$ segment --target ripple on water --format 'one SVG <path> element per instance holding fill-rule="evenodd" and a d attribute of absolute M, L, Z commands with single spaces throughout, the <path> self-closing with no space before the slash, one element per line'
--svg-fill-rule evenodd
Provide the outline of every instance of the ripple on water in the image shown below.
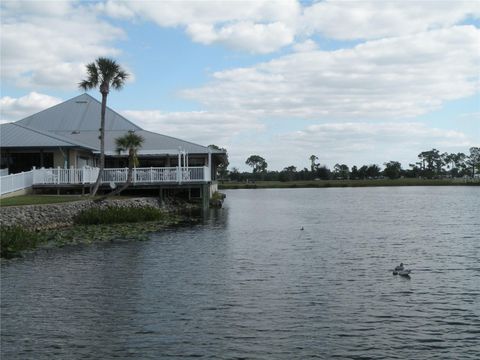
<path fill-rule="evenodd" d="M 73 249 L 53 250 L 2 263 L 1 358 L 51 359 L 56 358 L 148 359 L 169 358 L 285 359 L 308 358 L 331 359 L 477 359 L 479 352 L 480 316 L 479 309 L 478 222 L 473 216 L 480 199 L 480 192 L 472 188 L 411 188 L 260 190 L 229 192 L 225 208 L 205 215 L 201 225 L 153 234 L 150 241 L 103 244 Z M 392 275 L 391 269 L 401 261 L 414 270 L 410 280 Z M 297 231 L 303 224 L 305 231 Z"/>

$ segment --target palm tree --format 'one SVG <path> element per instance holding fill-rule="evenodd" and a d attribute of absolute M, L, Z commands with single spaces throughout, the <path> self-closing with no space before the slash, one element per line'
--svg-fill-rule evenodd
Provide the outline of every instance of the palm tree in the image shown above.
<path fill-rule="evenodd" d="M 315 155 L 311 155 L 309 158 L 311 162 L 311 171 L 313 174 L 315 167 L 315 160 L 318 160 L 318 157 Z"/>
<path fill-rule="evenodd" d="M 128 133 L 122 136 L 115 139 L 115 142 L 117 147 L 117 151 L 120 155 L 124 151 L 128 151 L 128 164 L 127 181 L 123 185 L 107 195 L 110 196 L 116 195 L 120 193 L 127 188 L 132 183 L 133 177 L 133 168 L 138 166 L 138 150 L 143 146 L 144 139 L 141 135 L 137 135 L 134 131 L 129 131 Z"/>
<path fill-rule="evenodd" d="M 95 62 L 86 65 L 87 73 L 87 78 L 79 83 L 79 87 L 86 91 L 98 87 L 102 96 L 100 131 L 100 154 L 99 173 L 95 184 L 90 195 L 94 196 L 97 192 L 101 182 L 105 164 L 105 118 L 107 98 L 111 87 L 116 90 L 120 90 L 129 76 L 129 74 L 122 69 L 114 60 L 102 57 L 98 57 Z"/>

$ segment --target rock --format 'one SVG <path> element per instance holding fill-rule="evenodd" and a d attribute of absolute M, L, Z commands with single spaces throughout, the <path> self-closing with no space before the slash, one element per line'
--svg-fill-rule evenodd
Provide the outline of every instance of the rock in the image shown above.
<path fill-rule="evenodd" d="M 130 207 L 139 207 L 150 206 L 158 208 L 162 208 L 158 198 L 144 197 L 142 198 L 110 199 L 97 203 L 91 200 L 86 200 L 73 202 L 53 204 L 35 205 L 0 207 L 0 226 L 13 226 L 17 225 L 22 226 L 30 230 L 40 230 L 51 229 L 68 226 L 73 224 L 73 219 L 80 211 L 90 208 L 105 208 L 109 206 Z"/>

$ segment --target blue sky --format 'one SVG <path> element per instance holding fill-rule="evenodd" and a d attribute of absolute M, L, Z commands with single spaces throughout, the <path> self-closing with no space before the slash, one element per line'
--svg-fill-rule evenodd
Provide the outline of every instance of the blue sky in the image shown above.
<path fill-rule="evenodd" d="M 281 169 L 290 165 L 300 168 L 308 166 L 311 153 L 317 155 L 321 163 L 331 167 L 338 162 L 351 166 L 399 160 L 405 166 L 415 161 L 417 153 L 434 147 L 443 152 L 468 152 L 468 147 L 480 145 L 480 105 L 479 90 L 480 68 L 480 8 L 476 1 L 351 1 L 298 2 L 294 0 L 221 2 L 207 1 L 2 1 L 1 42 L 1 122 L 14 121 L 79 94 L 77 84 L 85 75 L 85 64 L 100 56 L 113 57 L 133 75 L 121 92 L 111 92 L 107 104 L 144 128 L 206 145 L 213 143 L 228 149 L 231 166 L 246 170 L 245 159 L 252 154 L 259 154 L 267 160 L 270 169 Z M 99 98 L 98 92 L 92 90 L 91 95 Z"/>

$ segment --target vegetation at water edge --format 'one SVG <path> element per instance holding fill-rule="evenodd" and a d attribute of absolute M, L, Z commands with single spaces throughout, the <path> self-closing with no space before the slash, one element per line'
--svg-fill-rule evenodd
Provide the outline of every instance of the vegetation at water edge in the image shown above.
<path fill-rule="evenodd" d="M 160 209 L 148 206 L 138 208 L 130 207 L 113 207 L 111 206 L 103 209 L 93 208 L 81 211 L 74 219 L 74 224 L 88 225 L 107 224 L 130 223 L 153 221 L 160 220 L 168 215 Z"/>
<path fill-rule="evenodd" d="M 365 180 L 325 180 L 285 181 L 261 181 L 239 182 L 224 182 L 219 184 L 219 189 L 225 190 L 230 189 L 250 189 L 273 188 L 318 188 L 341 187 L 372 187 L 395 186 L 441 186 L 464 185 L 480 186 L 480 182 L 466 182 L 460 179 L 396 179 L 392 180 L 388 179 L 367 179 Z"/>
<path fill-rule="evenodd" d="M 11 258 L 17 256 L 21 251 L 34 248 L 38 246 L 41 242 L 45 241 L 45 237 L 42 234 L 26 230 L 19 226 L 13 226 L 9 227 L 0 227 L 0 257 L 5 258 Z"/>

